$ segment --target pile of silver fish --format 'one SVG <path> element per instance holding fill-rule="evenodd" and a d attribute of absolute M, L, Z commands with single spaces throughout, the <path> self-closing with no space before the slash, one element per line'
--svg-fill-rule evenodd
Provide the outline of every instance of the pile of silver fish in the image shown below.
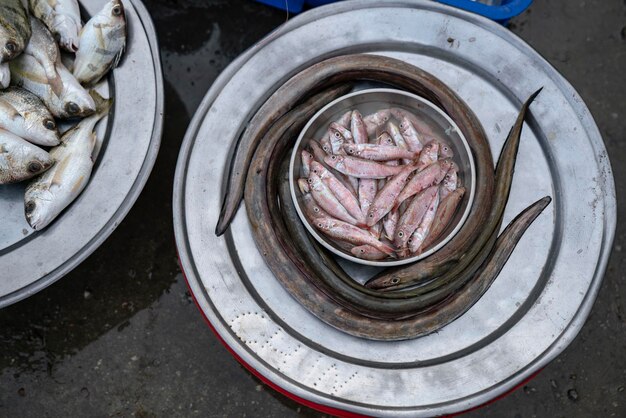
<path fill-rule="evenodd" d="M 298 185 L 301 192 L 304 212 L 313 226 L 329 237 L 341 248 L 362 259 L 377 260 L 411 257 L 422 253 L 440 238 L 453 217 L 465 192 L 461 182 L 458 165 L 453 161 L 454 154 L 450 145 L 435 137 L 429 126 L 407 110 L 391 107 L 363 117 L 358 110 L 347 111 L 337 120 L 331 123 L 322 138 L 309 140 L 301 154 L 302 168 Z"/>
<path fill-rule="evenodd" d="M 96 143 L 95 126 L 110 110 L 112 99 L 104 99 L 92 88 L 113 68 L 117 66 L 124 51 L 127 31 L 124 7 L 120 0 L 103 1 L 103 8 L 83 25 L 77 0 L 29 0 L 27 10 L 20 0 L 0 0 L 0 185 L 30 180 L 25 193 L 25 215 L 29 224 L 36 230 L 46 227 L 82 192 L 89 180 L 93 166 L 93 153 Z M 74 125 L 61 135 L 57 124 L 59 120 Z"/>

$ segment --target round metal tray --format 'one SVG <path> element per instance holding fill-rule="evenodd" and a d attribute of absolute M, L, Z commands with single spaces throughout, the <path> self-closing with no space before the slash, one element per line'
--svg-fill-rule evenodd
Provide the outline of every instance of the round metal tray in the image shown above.
<path fill-rule="evenodd" d="M 582 100 L 569 83 L 533 49 L 505 28 L 484 18 L 430 1 L 362 1 L 342 2 L 310 11 L 289 21 L 234 61 L 219 77 L 205 97 L 188 130 L 179 158 L 174 189 L 174 214 L 176 238 L 182 266 L 201 311 L 235 355 L 273 385 L 301 399 L 325 407 L 378 416 L 429 416 L 467 410 L 507 392 L 556 357 L 575 337 L 589 313 L 601 283 L 615 231 L 616 207 L 614 184 L 608 158 L 597 127 Z M 555 200 L 528 230 L 494 284 L 467 313 L 438 332 L 415 340 L 390 342 L 370 341 L 348 335 L 322 322 L 295 301 L 272 275 L 254 244 L 243 204 L 228 232 L 219 238 L 214 235 L 232 143 L 223 142 L 238 137 L 249 119 L 271 92 L 300 70 L 324 58 L 349 53 L 373 53 L 391 56 L 419 66 L 447 83 L 469 104 L 482 123 L 496 158 L 523 101 L 540 86 L 545 87 L 531 108 L 523 133 L 511 194 L 504 218 L 504 226 L 525 207 L 546 194 Z M 346 265 L 361 279 L 368 275 L 363 266 Z"/>
<path fill-rule="evenodd" d="M 39 291 L 65 275 L 95 250 L 116 228 L 130 209 L 144 186 L 155 161 L 161 138 L 163 114 L 163 85 L 156 34 L 148 13 L 140 0 L 124 1 L 128 30 L 126 50 L 120 66 L 113 71 L 103 89 L 105 93 L 114 97 L 114 105 L 110 114 L 99 126 L 97 131 L 99 142 L 95 148 L 98 155 L 90 182 L 81 195 L 48 227 L 38 232 L 31 229 L 25 219 L 23 205 L 25 183 L 0 187 L 0 307 L 6 306 Z M 82 11 L 91 16 L 102 8 L 102 2 L 95 0 L 81 0 Z"/>

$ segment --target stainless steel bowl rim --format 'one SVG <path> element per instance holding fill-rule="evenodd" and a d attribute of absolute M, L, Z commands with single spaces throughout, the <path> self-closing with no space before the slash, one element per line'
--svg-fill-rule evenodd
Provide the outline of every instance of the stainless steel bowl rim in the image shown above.
<path fill-rule="evenodd" d="M 354 263 L 379 267 L 390 267 L 403 265 L 415 262 L 431 255 L 447 244 L 460 230 L 470 213 L 474 201 L 476 178 L 476 173 L 473 154 L 463 133 L 447 113 L 430 101 L 418 95 L 398 89 L 386 88 L 370 88 L 351 92 L 332 101 L 319 110 L 306 124 L 299 135 L 292 151 L 289 168 L 289 179 L 291 196 L 298 214 L 309 233 L 322 245 L 336 255 Z M 418 255 L 397 260 L 387 260 L 379 261 L 367 260 L 355 257 L 329 244 L 327 240 L 323 239 L 311 225 L 300 206 L 295 185 L 296 180 L 294 176 L 296 160 L 299 146 L 310 128 L 322 114 L 334 106 L 351 98 L 369 95 L 373 93 L 384 93 L 404 96 L 420 102 L 444 118 L 460 138 L 464 147 L 464 151 L 468 157 L 470 166 L 470 173 L 469 192 L 467 196 L 467 204 L 463 213 L 455 226 L 437 245 Z"/>

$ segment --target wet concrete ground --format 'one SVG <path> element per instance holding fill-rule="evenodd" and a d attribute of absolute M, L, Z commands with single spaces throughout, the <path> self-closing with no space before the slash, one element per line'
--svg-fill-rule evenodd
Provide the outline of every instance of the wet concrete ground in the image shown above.
<path fill-rule="evenodd" d="M 301 406 L 272 391 L 241 367 L 214 337 L 194 305 L 177 265 L 171 214 L 171 189 L 177 154 L 190 116 L 219 72 L 240 53 L 285 20 L 285 13 L 248 1 L 152 0 L 145 2 L 155 21 L 160 41 L 166 86 L 165 131 L 157 164 L 142 195 L 126 219 L 105 244 L 68 276 L 35 296 L 0 311 L 0 417 L 81 416 L 319 416 L 316 412 Z M 599 297 L 583 330 L 569 348 L 530 382 L 501 400 L 466 415 L 470 417 L 551 417 L 626 416 L 626 262 L 622 254 L 626 238 L 625 224 L 619 222 L 612 257 Z M 626 2 L 622 0 L 571 1 L 537 0 L 531 9 L 513 21 L 510 28 L 543 54 L 577 89 L 593 113 L 607 145 L 615 175 L 618 199 L 625 192 L 626 124 Z"/>

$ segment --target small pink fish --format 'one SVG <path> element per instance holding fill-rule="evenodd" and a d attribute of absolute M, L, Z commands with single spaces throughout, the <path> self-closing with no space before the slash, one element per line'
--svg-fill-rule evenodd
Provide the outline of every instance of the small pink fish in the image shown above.
<path fill-rule="evenodd" d="M 396 208 L 407 199 L 427 188 L 438 184 L 443 181 L 447 173 L 454 163 L 449 158 L 444 160 L 438 160 L 413 176 L 409 182 L 407 183 L 399 194 L 396 201 Z"/>
<path fill-rule="evenodd" d="M 461 187 L 452 192 L 444 199 L 442 199 L 436 212 L 434 221 L 433 222 L 428 235 L 422 244 L 423 249 L 431 246 L 431 244 L 435 242 L 446 229 L 453 217 L 465 193 L 465 188 Z"/>
<path fill-rule="evenodd" d="M 352 192 L 355 197 L 358 195 L 358 180 L 335 171 L 333 174 Z M 328 155 L 315 140 L 311 140 L 307 143 L 312 152 L 316 160 L 324 165 L 324 158 Z M 330 170 L 330 167 L 326 165 L 325 168 Z"/>
<path fill-rule="evenodd" d="M 420 139 L 420 136 L 409 119 L 407 117 L 403 117 L 400 122 L 399 129 L 410 151 L 414 151 L 421 152 L 424 145 L 423 140 Z"/>
<path fill-rule="evenodd" d="M 393 145 L 360 144 L 344 144 L 343 147 L 347 154 L 368 160 L 377 161 L 385 161 L 401 159 L 412 159 L 419 155 L 415 152 L 409 151 L 397 146 Z"/>
<path fill-rule="evenodd" d="M 359 194 L 358 192 L 360 206 L 364 219 L 368 212 L 370 207 L 375 199 L 378 189 L 378 185 L 377 180 L 373 179 L 368 179 L 364 178 L 359 180 Z"/>
<path fill-rule="evenodd" d="M 308 181 L 311 194 L 320 207 L 334 217 L 350 223 L 354 225 L 360 224 L 355 218 L 351 216 L 344 206 L 343 206 L 325 183 L 321 179 L 318 175 L 311 171 Z"/>
<path fill-rule="evenodd" d="M 305 150 L 304 149 L 301 153 L 302 171 L 304 176 L 308 178 L 310 171 L 310 165 L 314 158 L 312 154 Z"/>
<path fill-rule="evenodd" d="M 331 218 L 319 218 L 312 224 L 329 237 L 344 241 L 349 242 L 355 245 L 370 245 L 382 252 L 388 255 L 394 256 L 394 249 L 384 244 L 371 235 L 372 234 L 346 222 Z"/>
<path fill-rule="evenodd" d="M 400 215 L 398 210 L 391 210 L 383 219 L 383 223 L 385 234 L 388 239 L 393 240 L 394 234 L 395 236 L 395 231 Z"/>
<path fill-rule="evenodd" d="M 421 152 L 419 156 L 418 163 L 418 170 L 421 171 L 426 167 L 432 164 L 438 160 L 439 152 L 439 142 L 431 142 L 424 147 Z"/>
<path fill-rule="evenodd" d="M 305 213 L 311 222 L 314 222 L 314 220 L 321 217 L 324 218 L 330 217 L 330 215 L 321 208 L 313 198 L 310 193 L 306 193 L 302 195 L 302 200 L 304 207 Z"/>
<path fill-rule="evenodd" d="M 453 162 L 450 167 L 442 181 L 441 188 L 441 199 L 444 199 L 451 193 L 459 187 L 458 182 L 459 184 L 458 173 L 458 166 Z"/>
<path fill-rule="evenodd" d="M 354 110 L 351 114 L 351 119 L 350 128 L 353 135 L 355 145 L 356 144 L 364 144 L 368 143 L 368 136 L 363 119 L 361 114 L 358 110 Z"/>
<path fill-rule="evenodd" d="M 356 246 L 351 249 L 351 253 L 355 256 L 362 259 L 374 261 L 386 259 L 388 255 L 372 246 L 368 245 L 362 245 L 360 246 Z"/>
<path fill-rule="evenodd" d="M 439 201 L 439 190 L 432 201 L 418 227 L 412 235 L 408 242 L 409 251 L 412 253 L 416 253 L 421 254 L 425 248 L 422 245 L 429 232 L 435 217 Z"/>
<path fill-rule="evenodd" d="M 391 117 L 391 113 L 389 109 L 381 109 L 375 113 L 368 115 L 363 118 L 367 131 L 368 135 L 374 135 L 378 127 L 382 126 L 389 121 L 390 117 Z"/>
<path fill-rule="evenodd" d="M 408 241 L 421 222 L 432 201 L 436 196 L 438 189 L 436 185 L 425 190 L 421 193 L 413 198 L 410 204 L 398 222 L 395 232 L 394 241 L 395 246 L 400 250 L 399 254 L 402 252 L 406 252 L 406 246 Z"/>
<path fill-rule="evenodd" d="M 330 155 L 324 158 L 324 162 L 338 171 L 349 176 L 360 178 L 380 179 L 392 176 L 402 171 L 403 167 L 401 166 L 389 166 L 372 161 L 357 158 L 349 156 Z"/>
<path fill-rule="evenodd" d="M 401 170 L 399 173 L 392 177 L 392 179 L 387 182 L 377 195 L 367 215 L 367 225 L 371 226 L 375 224 L 385 216 L 396 205 L 396 201 L 398 196 L 405 186 L 408 176 L 417 169 L 416 165 L 412 164 L 407 166 L 399 166 Z"/>
<path fill-rule="evenodd" d="M 365 216 L 360 208 L 359 201 L 352 193 L 331 171 L 326 169 L 323 165 L 316 161 L 311 162 L 311 172 L 317 175 L 322 181 L 331 191 L 337 199 L 353 218 L 357 220 L 361 224 L 365 224 Z"/>
<path fill-rule="evenodd" d="M 437 135 L 432 127 L 426 122 L 422 120 L 415 115 L 410 112 L 403 109 L 397 108 L 391 108 L 390 112 L 396 119 L 401 120 L 406 117 L 412 124 L 415 129 L 423 136 L 437 137 Z"/>

